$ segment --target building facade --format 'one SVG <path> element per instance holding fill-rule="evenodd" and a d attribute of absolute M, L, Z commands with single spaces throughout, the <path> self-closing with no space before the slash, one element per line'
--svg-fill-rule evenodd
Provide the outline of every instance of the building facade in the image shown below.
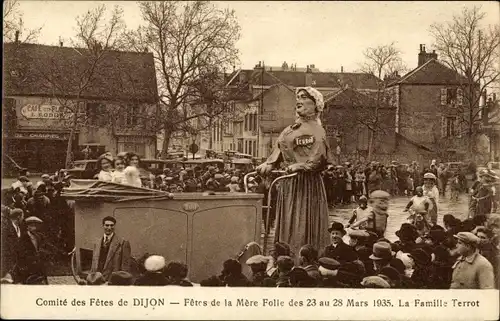
<path fill-rule="evenodd" d="M 59 46 L 47 46 L 34 44 L 4 43 L 4 93 L 2 106 L 4 127 L 9 129 L 3 131 L 4 152 L 32 172 L 47 172 L 64 168 L 68 141 L 72 133 L 72 154 L 74 159 L 79 157 L 82 149 L 88 146 L 93 150 L 95 156 L 102 151 L 109 151 L 115 154 L 125 151 L 133 151 L 146 158 L 155 157 L 156 147 L 156 136 L 148 129 L 156 110 L 158 95 L 153 57 L 152 53 L 142 53 L 107 51 L 94 55 L 85 49 Z M 99 57 L 90 63 L 92 57 Z"/>
<path fill-rule="evenodd" d="M 425 51 L 425 46 L 421 45 L 416 68 L 388 86 L 387 92 L 392 98 L 393 104 L 396 109 L 395 128 L 399 142 L 403 144 L 414 143 L 415 153 L 420 153 L 445 161 L 456 161 L 465 159 L 467 152 L 467 142 L 466 138 L 467 128 L 467 112 L 464 100 L 463 87 L 466 82 L 464 78 L 437 60 L 436 52 L 429 53 Z M 399 154 L 408 154 L 403 152 Z"/>

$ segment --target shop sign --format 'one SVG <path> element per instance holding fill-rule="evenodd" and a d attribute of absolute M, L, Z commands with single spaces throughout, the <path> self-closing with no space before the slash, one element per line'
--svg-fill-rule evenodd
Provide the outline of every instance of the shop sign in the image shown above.
<path fill-rule="evenodd" d="M 63 119 L 68 117 L 72 114 L 65 111 L 65 107 L 58 105 L 53 105 L 27 104 L 22 107 L 20 111 L 22 116 L 28 119 L 48 119 L 52 120 L 59 119 Z"/>
<path fill-rule="evenodd" d="M 38 139 L 57 140 L 66 140 L 69 138 L 69 134 L 55 133 L 31 132 L 30 132 L 19 132 L 14 134 L 14 138 L 23 139 Z"/>

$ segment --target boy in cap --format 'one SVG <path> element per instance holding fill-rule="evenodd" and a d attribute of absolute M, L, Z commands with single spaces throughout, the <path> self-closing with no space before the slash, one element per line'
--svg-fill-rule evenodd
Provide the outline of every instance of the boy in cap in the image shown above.
<path fill-rule="evenodd" d="M 493 289 L 495 285 L 493 268 L 490 262 L 478 252 L 479 238 L 472 233 L 468 232 L 460 232 L 454 236 L 457 240 L 457 250 L 460 255 L 453 267 L 452 281 L 450 288 L 453 289 Z"/>
<path fill-rule="evenodd" d="M 194 285 L 186 279 L 188 275 L 188 268 L 186 264 L 179 262 L 174 261 L 169 263 L 165 270 L 165 275 L 169 282 L 169 285 L 173 285 L 191 287 Z"/>
<path fill-rule="evenodd" d="M 276 281 L 276 286 L 279 287 L 291 287 L 290 277 L 289 275 L 291 271 L 294 267 L 294 262 L 292 258 L 288 256 L 279 256 L 277 262 L 278 274 L 278 278 Z"/>
<path fill-rule="evenodd" d="M 390 194 L 384 191 L 380 190 L 375 190 L 370 195 L 369 204 L 373 209 L 372 214 L 365 217 L 354 223 L 350 228 L 356 228 L 363 224 L 367 223 L 367 230 L 375 232 L 379 237 L 383 237 L 387 226 L 388 214 L 388 208 L 389 204 Z"/>
<path fill-rule="evenodd" d="M 39 227 L 43 222 L 39 217 L 31 216 L 24 220 L 26 227 L 26 232 L 22 233 L 19 243 L 17 259 L 17 265 L 16 274 L 19 279 L 19 283 L 25 283 L 31 276 L 40 276 L 46 279 L 45 264 L 41 249 L 44 247 L 45 240 L 38 231 Z"/>
<path fill-rule="evenodd" d="M 354 223 L 359 218 L 363 218 L 372 215 L 373 208 L 369 206 L 368 205 L 368 199 L 363 194 L 361 197 L 360 195 L 358 202 L 358 206 L 357 208 L 353 210 L 353 213 L 346 227 L 348 227 Z"/>

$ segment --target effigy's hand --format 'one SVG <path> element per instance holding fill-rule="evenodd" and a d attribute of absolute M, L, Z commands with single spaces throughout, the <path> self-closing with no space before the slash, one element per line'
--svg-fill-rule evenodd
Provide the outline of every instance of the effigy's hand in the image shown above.
<path fill-rule="evenodd" d="M 302 169 L 302 164 L 297 163 L 295 164 L 290 165 L 286 168 L 286 172 L 290 174 L 293 173 L 297 172 Z"/>
<path fill-rule="evenodd" d="M 259 175 L 266 176 L 271 172 L 273 167 L 272 164 L 269 164 L 265 162 L 264 163 L 256 167 L 256 171 Z"/>

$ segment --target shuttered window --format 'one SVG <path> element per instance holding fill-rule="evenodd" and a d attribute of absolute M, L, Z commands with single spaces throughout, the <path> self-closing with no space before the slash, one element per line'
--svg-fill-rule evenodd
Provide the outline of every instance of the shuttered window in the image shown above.
<path fill-rule="evenodd" d="M 445 138 L 446 136 L 446 119 L 445 117 L 441 117 L 441 138 Z"/>
<path fill-rule="evenodd" d="M 458 106 L 462 106 L 463 104 L 463 90 L 460 88 L 458 88 L 457 91 L 457 104 Z"/>
<path fill-rule="evenodd" d="M 441 104 L 442 106 L 446 105 L 447 99 L 447 88 L 441 88 Z"/>

